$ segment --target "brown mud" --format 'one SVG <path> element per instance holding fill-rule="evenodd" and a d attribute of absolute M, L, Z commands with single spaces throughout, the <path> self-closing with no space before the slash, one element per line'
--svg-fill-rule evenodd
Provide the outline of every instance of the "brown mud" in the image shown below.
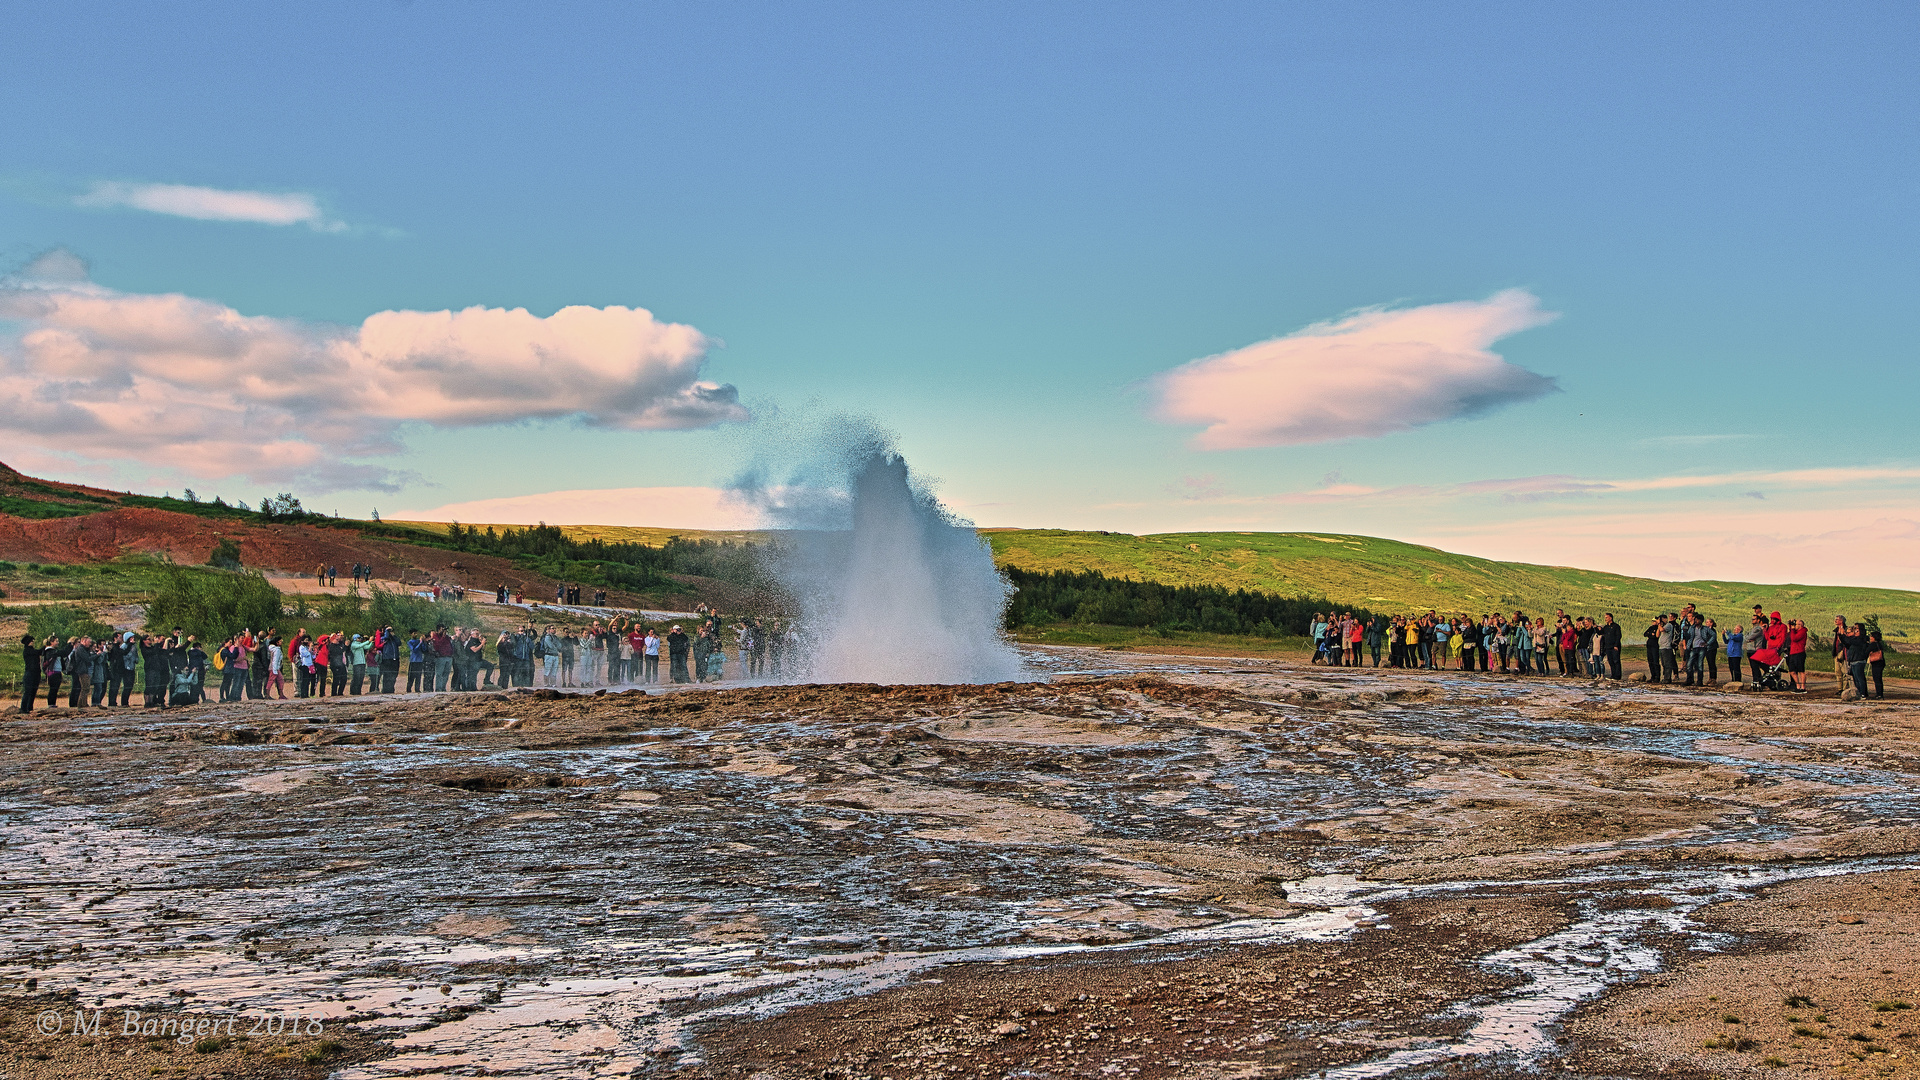
<path fill-rule="evenodd" d="M 1868 1015 L 1878 1001 L 1918 1003 L 1909 972 L 1880 953 L 1903 949 L 1902 908 L 1920 841 L 1916 707 L 1506 677 L 1332 671 L 1278 663 L 1036 648 L 1027 655 L 1051 680 L 980 687 L 782 686 L 566 695 L 550 691 L 211 705 L 162 713 L 41 713 L 0 721 L 1 1055 L 14 1076 L 88 1076 L 72 1032 L 30 1028 L 47 1009 L 171 1015 L 315 1017 L 336 1047 L 310 1064 L 311 1039 L 197 1052 L 112 1046 L 120 1064 L 172 1075 L 458 1076 L 863 1077 L 1249 1077 L 1746 1075 L 1774 1055 L 1790 1070 L 1904 1068 L 1906 1010 Z M 1740 1000 L 1741 1028 L 1789 1022 L 1763 1009 L 1766 963 L 1874 1000 L 1808 991 L 1833 1028 L 1826 1040 L 1770 1032 L 1709 1050 L 1706 999 Z"/>

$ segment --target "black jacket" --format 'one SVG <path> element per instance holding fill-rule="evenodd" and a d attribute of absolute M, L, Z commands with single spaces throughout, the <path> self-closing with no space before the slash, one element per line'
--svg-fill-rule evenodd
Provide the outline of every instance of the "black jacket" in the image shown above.
<path fill-rule="evenodd" d="M 43 650 L 36 646 L 28 644 L 23 646 L 23 655 L 25 675 L 26 680 L 37 684 L 41 678 Z"/>

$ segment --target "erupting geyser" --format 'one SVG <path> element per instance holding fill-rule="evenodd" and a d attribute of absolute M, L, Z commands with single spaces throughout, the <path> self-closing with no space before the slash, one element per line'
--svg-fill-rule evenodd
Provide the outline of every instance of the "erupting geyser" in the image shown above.
<path fill-rule="evenodd" d="M 930 494 L 913 488 L 904 459 L 889 451 L 869 450 L 852 455 L 845 465 L 844 528 L 797 530 L 782 540 L 770 569 L 797 607 L 800 647 L 796 650 L 800 678 L 821 682 L 950 683 L 994 682 L 1028 677 L 1002 630 L 1002 617 L 1012 589 L 994 566 L 989 548 L 970 526 L 957 522 Z"/>

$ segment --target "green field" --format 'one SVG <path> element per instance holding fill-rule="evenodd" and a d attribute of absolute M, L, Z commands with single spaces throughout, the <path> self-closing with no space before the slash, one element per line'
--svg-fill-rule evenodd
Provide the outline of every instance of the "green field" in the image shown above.
<path fill-rule="evenodd" d="M 1692 602 L 1723 623 L 1756 603 L 1824 630 L 1836 613 L 1854 619 L 1878 613 L 1883 631 L 1896 640 L 1920 640 L 1920 593 L 1891 589 L 1790 585 L 1761 585 L 1721 581 L 1669 582 L 1592 571 L 1481 559 L 1391 540 L 1329 533 L 1186 533 L 1139 536 L 1093 531 L 983 529 L 998 563 L 1035 571 L 1075 570 L 1177 585 L 1214 585 L 1289 595 L 1325 595 L 1335 603 L 1386 613 L 1438 611 L 1479 615 L 1495 611 L 1541 613 L 1564 607 L 1571 615 L 1613 612 L 1623 624 Z"/>
<path fill-rule="evenodd" d="M 1328 533 L 1186 533 L 1146 535 L 1058 530 L 985 529 L 997 563 L 1034 571 L 1075 570 L 1177 585 L 1213 585 L 1291 595 L 1325 595 L 1333 602 L 1387 613 L 1435 610 L 1481 614 L 1497 610 L 1548 613 L 1562 607 L 1574 614 L 1613 612 L 1623 624 L 1692 602 L 1723 623 L 1756 603 L 1824 629 L 1835 614 L 1880 616 L 1882 628 L 1893 640 L 1920 641 L 1920 593 L 1891 589 L 1711 581 L 1669 582 L 1579 569 L 1487 560 L 1387 539 Z M 561 525 L 568 538 L 660 544 L 675 534 L 690 540 L 762 541 L 777 532 L 680 530 L 619 526 Z M 426 522 L 391 522 L 444 532 L 446 525 Z"/>

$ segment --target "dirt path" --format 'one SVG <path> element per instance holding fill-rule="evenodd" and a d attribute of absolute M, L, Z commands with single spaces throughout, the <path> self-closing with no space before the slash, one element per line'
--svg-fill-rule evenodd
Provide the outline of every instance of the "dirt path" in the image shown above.
<path fill-rule="evenodd" d="M 1035 648 L 1027 656 L 1051 681 L 971 687 L 806 686 L 562 695 L 550 691 L 206 706 L 164 714 L 43 714 L 0 721 L 0 873 L 7 892 L 0 974 L 20 1076 L 90 1075 L 23 1022 L 43 1008 L 312 1015 L 341 1033 L 342 1077 L 454 1075 L 909 1078 L 936 1076 L 1358 1077 L 1399 1075 L 1744 1075 L 1795 1039 L 1862 1056 L 1802 1055 L 1810 1068 L 1890 1067 L 1905 1047 L 1852 997 L 1906 994 L 1907 972 L 1847 937 L 1914 908 L 1889 886 L 1920 851 L 1920 709 L 1904 704 L 1425 673 L 1354 672 L 1263 662 Z M 1765 1010 L 1760 960 L 1854 987 L 1845 1001 L 1810 992 L 1832 1030 L 1826 1041 L 1771 1032 L 1707 1053 L 1704 1000 L 1740 998 L 1741 1026 L 1789 1023 Z M 281 1076 L 287 1055 L 173 1052 L 165 1067 L 177 1075 Z M 1665 1042 L 1631 1026 L 1642 1008 L 1677 1016 Z M 1829 924 L 1833 938 L 1788 938 L 1795 917 Z M 1869 912 L 1860 883 L 1878 882 L 1891 899 Z"/>

